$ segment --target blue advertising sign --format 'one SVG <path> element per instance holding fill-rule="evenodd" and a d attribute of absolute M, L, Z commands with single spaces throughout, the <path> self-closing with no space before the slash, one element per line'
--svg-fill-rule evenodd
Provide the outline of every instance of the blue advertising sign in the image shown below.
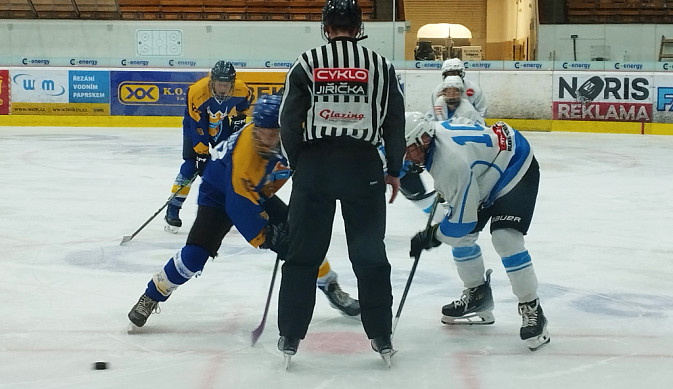
<path fill-rule="evenodd" d="M 69 71 L 69 102 L 74 103 L 109 103 L 109 71 L 83 71 L 76 70 L 74 71 Z"/>
<path fill-rule="evenodd" d="M 208 76 L 208 72 L 196 72 L 127 70 L 127 71 L 110 71 L 111 97 L 111 115 L 150 116 L 182 116 L 184 112 L 188 88 L 192 84 L 202 78 Z"/>

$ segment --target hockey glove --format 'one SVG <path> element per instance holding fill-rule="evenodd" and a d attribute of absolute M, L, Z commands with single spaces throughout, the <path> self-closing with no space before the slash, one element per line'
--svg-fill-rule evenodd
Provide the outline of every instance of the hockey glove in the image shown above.
<path fill-rule="evenodd" d="M 277 254 L 280 259 L 284 260 L 287 254 L 289 243 L 287 227 L 287 223 L 281 223 L 277 225 L 269 224 L 268 223 L 265 229 L 265 241 L 260 246 L 260 248 L 269 249 Z"/>
<path fill-rule="evenodd" d="M 418 258 L 423 250 L 428 250 L 438 246 L 442 243 L 434 237 L 439 226 L 439 224 L 435 224 L 428 229 L 418 232 L 411 240 L 410 257 Z"/>
<path fill-rule="evenodd" d="M 195 165 L 199 176 L 203 176 L 203 173 L 205 169 L 205 167 L 207 163 L 210 159 L 210 155 L 208 154 L 197 154 L 195 161 Z"/>
<path fill-rule="evenodd" d="M 235 116 L 233 116 L 230 120 L 230 124 L 231 132 L 234 133 L 238 131 L 245 126 L 246 122 L 246 115 L 244 114 L 239 114 Z"/>
<path fill-rule="evenodd" d="M 279 162 L 277 162 L 272 172 L 269 176 L 269 180 L 262 189 L 262 193 L 265 197 L 269 198 L 273 196 L 285 183 L 289 179 L 291 175 L 291 171 L 288 167 L 283 165 Z"/>

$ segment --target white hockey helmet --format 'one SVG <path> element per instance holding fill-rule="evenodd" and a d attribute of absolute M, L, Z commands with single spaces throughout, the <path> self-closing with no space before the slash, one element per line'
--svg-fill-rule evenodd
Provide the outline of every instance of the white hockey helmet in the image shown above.
<path fill-rule="evenodd" d="M 460 76 L 462 79 L 465 75 L 465 67 L 463 61 L 458 58 L 451 58 L 444 61 L 441 68 L 442 73 L 442 77 L 445 78 L 448 76 Z"/>
<path fill-rule="evenodd" d="M 433 137 L 435 133 L 435 128 L 434 123 L 430 122 L 421 112 L 405 112 L 405 135 L 407 147 L 415 144 L 421 146 L 423 145 L 422 136 L 427 133 L 431 137 Z"/>
<path fill-rule="evenodd" d="M 463 93 L 465 89 L 465 85 L 461 77 L 457 76 L 447 76 L 441 85 L 441 89 L 440 90 L 442 91 L 448 88 L 453 88 L 457 89 L 462 93 Z"/>

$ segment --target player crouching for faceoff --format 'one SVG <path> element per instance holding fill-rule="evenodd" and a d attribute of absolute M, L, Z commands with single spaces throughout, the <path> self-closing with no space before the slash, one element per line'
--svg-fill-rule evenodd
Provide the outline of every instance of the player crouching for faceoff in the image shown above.
<path fill-rule="evenodd" d="M 278 118 L 281 95 L 262 95 L 255 106 L 251 123 L 216 147 L 217 156 L 206 167 L 199 190 L 197 216 L 188 236 L 186 243 L 149 282 L 144 293 L 127 316 L 136 327 L 143 327 L 151 313 L 158 311 L 158 303 L 167 300 L 175 289 L 202 271 L 209 257 L 215 257 L 224 237 L 234 225 L 252 246 L 273 250 L 283 260 L 288 250 L 287 227 L 288 206 L 275 194 L 290 177 L 290 171 L 286 166 L 286 160 L 280 153 L 280 140 Z M 356 316 L 360 314 L 359 302 L 342 291 L 337 281 L 337 274 L 331 270 L 328 261 L 324 260 L 319 269 L 317 285 L 324 292 L 332 306 L 347 316 Z"/>
<path fill-rule="evenodd" d="M 535 350 L 550 341 L 547 324 L 537 293 L 538 282 L 530 256 L 524 245 L 524 237 L 532 220 L 539 184 L 539 167 L 528 142 L 520 133 L 501 121 L 488 128 L 477 124 L 462 125 L 448 122 L 429 122 L 420 112 L 407 113 L 405 134 L 407 142 L 406 159 L 418 166 L 425 167 L 433 178 L 435 190 L 445 201 L 446 213 L 440 223 L 432 225 L 430 229 L 417 233 L 411 240 L 410 256 L 414 257 L 427 250 L 444 243 L 451 246 L 455 265 L 465 288 L 461 298 L 442 307 L 442 322 L 446 324 L 492 324 L 495 320 L 492 311 L 494 306 L 490 284 L 491 268 L 486 272 L 480 247 L 476 242 L 479 234 L 489 220 L 493 246 L 500 257 L 518 301 L 518 311 L 522 318 L 520 336 L 531 350 Z"/>

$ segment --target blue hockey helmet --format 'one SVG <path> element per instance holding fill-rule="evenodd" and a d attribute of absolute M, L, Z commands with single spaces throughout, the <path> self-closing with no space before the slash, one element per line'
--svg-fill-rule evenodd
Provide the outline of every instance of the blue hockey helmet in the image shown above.
<path fill-rule="evenodd" d="M 282 97 L 279 95 L 272 95 L 264 94 L 258 98 L 253 111 L 252 120 L 256 127 L 271 128 L 279 128 L 280 126 L 278 121 L 279 115 L 279 110 Z"/>
<path fill-rule="evenodd" d="M 280 152 L 279 112 L 282 96 L 276 94 L 272 95 L 263 94 L 257 99 L 252 116 L 252 121 L 254 125 L 252 136 L 254 146 L 256 151 L 262 158 L 269 159 L 276 155 Z"/>

